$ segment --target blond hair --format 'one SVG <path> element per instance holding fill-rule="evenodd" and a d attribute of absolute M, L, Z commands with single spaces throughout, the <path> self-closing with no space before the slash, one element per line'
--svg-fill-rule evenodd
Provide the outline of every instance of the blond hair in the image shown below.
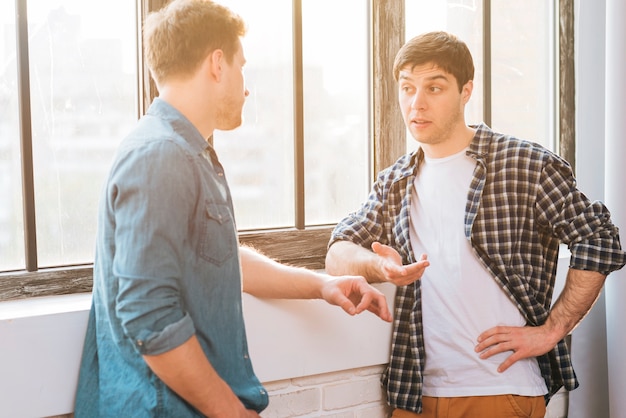
<path fill-rule="evenodd" d="M 245 35 L 246 29 L 243 19 L 229 9 L 210 0 L 174 0 L 158 11 L 150 13 L 144 23 L 143 32 L 145 60 L 157 85 L 173 77 L 187 77 L 193 75 L 207 55 L 218 49 L 222 50 L 227 61 L 230 64 L 239 46 L 239 38 Z"/>

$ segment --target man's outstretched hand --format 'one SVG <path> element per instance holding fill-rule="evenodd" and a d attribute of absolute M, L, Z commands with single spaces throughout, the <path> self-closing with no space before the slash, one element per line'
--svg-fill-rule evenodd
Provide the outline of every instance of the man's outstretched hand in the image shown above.
<path fill-rule="evenodd" d="M 371 247 L 373 252 L 379 256 L 379 269 L 384 277 L 385 281 L 391 282 L 397 286 L 405 286 L 410 284 L 421 278 L 425 269 L 430 265 L 426 255 L 422 254 L 420 260 L 414 263 L 407 265 L 402 265 L 402 259 L 399 253 L 391 247 L 378 242 L 374 242 Z"/>

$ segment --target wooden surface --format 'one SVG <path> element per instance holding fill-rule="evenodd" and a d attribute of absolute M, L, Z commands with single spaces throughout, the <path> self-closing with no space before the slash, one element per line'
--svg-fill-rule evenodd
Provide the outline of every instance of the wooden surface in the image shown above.
<path fill-rule="evenodd" d="M 372 30 L 373 48 L 373 114 L 373 133 L 374 139 L 373 174 L 375 175 L 384 168 L 392 164 L 400 156 L 406 152 L 406 133 L 397 98 L 397 84 L 393 76 L 393 65 L 395 56 L 400 48 L 404 43 L 404 2 L 391 0 L 373 1 L 373 26 Z"/>
<path fill-rule="evenodd" d="M 558 149 L 560 156 L 570 163 L 575 173 L 575 144 L 576 140 L 575 93 L 575 55 L 574 0 L 559 0 L 559 120 L 560 118 L 558 138 L 559 140 Z"/>
<path fill-rule="evenodd" d="M 268 256 L 283 263 L 315 269 L 323 269 L 327 243 L 330 237 L 331 227 L 298 231 L 294 230 L 276 231 L 269 231 L 250 233 L 240 233 L 240 240 L 242 244 L 251 246 Z M 90 292 L 92 287 L 92 266 L 78 266 L 70 268 L 42 270 L 30 273 L 26 272 L 0 274 L 0 301 L 20 299 L 40 296 L 63 295 L 68 294 Z"/>

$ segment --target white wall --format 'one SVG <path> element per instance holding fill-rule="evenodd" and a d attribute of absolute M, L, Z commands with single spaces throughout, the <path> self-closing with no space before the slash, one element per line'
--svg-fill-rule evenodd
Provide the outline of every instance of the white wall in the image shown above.
<path fill-rule="evenodd" d="M 593 200 L 604 200 L 604 171 L 597 168 L 604 165 L 605 152 L 604 137 L 604 93 L 605 79 L 603 70 L 605 55 L 605 0 L 590 1 L 578 0 L 575 5 L 576 66 L 575 70 L 576 82 L 576 175 L 580 188 Z M 569 394 L 569 418 L 603 418 L 608 417 L 607 336 L 606 331 L 606 311 L 605 296 L 603 292 L 593 309 L 572 335 L 572 360 L 581 385 L 577 390 Z"/>
<path fill-rule="evenodd" d="M 622 244 L 626 245 L 624 233 L 626 229 L 626 197 L 624 181 L 626 174 L 625 166 L 626 156 L 626 29 L 624 22 L 626 15 L 626 2 L 622 0 L 606 0 L 606 58 L 605 62 L 606 92 L 605 105 L 606 109 L 605 126 L 606 136 L 605 140 L 606 152 L 605 176 L 606 180 L 605 191 L 607 204 L 611 208 L 614 221 L 621 229 Z M 626 415 L 626 397 L 623 392 L 626 385 L 626 355 L 624 351 L 626 344 L 626 327 L 623 322 L 626 317 L 626 268 L 611 275 L 606 286 L 607 330 L 609 393 L 610 417 L 618 418 Z"/>
<path fill-rule="evenodd" d="M 576 113 L 577 125 L 576 160 L 577 178 L 581 187 L 591 198 L 605 201 L 611 212 L 614 223 L 621 229 L 622 246 L 626 229 L 626 195 L 624 191 L 626 148 L 624 137 L 626 130 L 626 84 L 624 76 L 626 72 L 626 33 L 623 22 L 626 12 L 626 3 L 622 0 L 576 0 Z M 622 269 L 609 275 L 603 294 L 584 322 L 574 331 L 572 339 L 572 354 L 575 368 L 582 386 L 570 394 L 569 418 L 621 418 L 626 410 L 626 399 L 623 395 L 623 388 L 626 384 L 626 359 L 623 348 L 626 344 L 626 329 L 623 324 L 623 319 L 626 315 L 626 271 Z"/>
<path fill-rule="evenodd" d="M 0 418 L 41 417 L 65 414 L 72 411 L 80 358 L 90 304 L 90 293 L 14 301 L 0 302 Z M 339 308 L 318 300 L 261 300 L 244 294 L 244 312 L 249 342 L 249 349 L 256 373 L 263 383 L 384 364 L 388 362 L 391 324 L 384 322 L 369 312 L 351 318 Z M 385 293 L 391 307 L 395 287 L 381 284 L 378 288 Z"/>

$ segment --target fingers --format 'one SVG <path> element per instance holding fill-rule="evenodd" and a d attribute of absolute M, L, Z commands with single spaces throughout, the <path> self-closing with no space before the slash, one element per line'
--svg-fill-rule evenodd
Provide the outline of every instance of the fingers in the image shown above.
<path fill-rule="evenodd" d="M 386 322 L 392 322 L 393 318 L 393 317 L 390 311 L 387 307 L 385 302 L 385 307 L 380 307 L 375 311 L 369 310 L 378 316 L 380 318 Z"/>
<path fill-rule="evenodd" d="M 390 311 L 388 307 L 386 299 L 384 295 L 373 295 L 368 293 L 364 295 L 361 301 L 356 308 L 356 312 L 360 313 L 367 310 L 378 316 L 378 317 L 387 322 L 389 322 L 393 319 Z"/>
<path fill-rule="evenodd" d="M 422 254 L 420 258 L 417 262 L 407 265 L 402 265 L 402 258 L 398 252 L 393 248 L 375 241 L 372 245 L 372 251 L 381 257 L 383 260 L 382 268 L 387 276 L 393 279 L 395 277 L 405 277 L 410 276 L 411 278 L 410 282 L 420 278 L 424 271 L 424 269 L 430 265 L 426 254 Z"/>
<path fill-rule="evenodd" d="M 519 360 L 523 358 L 522 356 L 518 354 L 520 352 L 515 352 L 509 356 L 504 362 L 500 364 L 497 370 L 499 373 L 503 373 L 505 371 L 512 365 Z"/>
<path fill-rule="evenodd" d="M 341 307 L 344 311 L 350 315 L 354 315 L 360 313 L 368 307 L 372 299 L 371 292 L 377 290 L 372 287 L 362 278 L 358 278 L 355 276 L 347 276 L 340 278 L 336 278 L 328 283 L 325 299 L 330 303 Z"/>
<path fill-rule="evenodd" d="M 342 308 L 345 312 L 352 316 L 358 313 L 357 309 L 351 300 L 347 297 L 341 293 L 338 293 L 338 300 L 335 301 L 335 304 Z"/>
<path fill-rule="evenodd" d="M 358 305 L 355 307 L 352 301 L 348 298 L 342 295 L 337 304 L 339 306 L 347 313 L 352 316 L 359 314 L 367 310 L 376 315 L 384 321 L 389 322 L 392 320 L 392 316 L 387 306 L 386 299 L 385 297 L 373 296 L 370 291 L 361 295 Z"/>
<path fill-rule="evenodd" d="M 509 333 L 507 327 L 498 326 L 489 329 L 480 334 L 477 339 L 478 343 L 475 349 L 476 352 L 480 352 L 488 348 L 493 345 L 500 343 L 504 341 L 504 337 Z"/>
<path fill-rule="evenodd" d="M 426 255 L 422 254 L 419 261 L 408 265 L 402 265 L 402 256 L 393 248 L 378 242 L 374 242 L 371 247 L 373 252 L 377 254 L 381 258 L 380 267 L 382 273 L 387 281 L 399 286 L 408 285 L 421 278 L 424 272 L 425 268 L 429 266 L 429 262 Z"/>
<path fill-rule="evenodd" d="M 429 265 L 428 260 L 422 260 L 412 264 L 403 266 L 390 265 L 388 262 L 382 266 L 382 270 L 387 280 L 388 281 L 393 283 L 398 286 L 404 286 L 412 283 L 422 278 L 425 270 Z"/>
<path fill-rule="evenodd" d="M 358 295 L 360 299 L 358 304 L 356 307 L 356 313 L 358 314 L 366 310 L 368 310 L 387 322 L 391 321 L 391 314 L 388 307 L 387 300 L 384 294 L 367 283 L 362 282 L 358 282 Z"/>
<path fill-rule="evenodd" d="M 503 372 L 516 362 L 522 359 L 533 357 L 544 354 L 553 348 L 554 346 L 546 337 L 544 330 L 540 327 L 519 327 L 497 326 L 482 333 L 478 338 L 478 343 L 475 347 L 475 351 L 478 352 L 481 359 L 487 359 L 497 354 L 507 352 L 512 352 L 498 367 L 498 372 Z"/>
<path fill-rule="evenodd" d="M 475 347 L 475 352 L 480 353 L 480 358 L 486 359 L 496 354 L 514 349 L 512 332 L 514 328 L 502 326 L 497 326 L 483 332 L 477 339 L 478 343 Z"/>
<path fill-rule="evenodd" d="M 346 276 L 345 278 L 333 281 L 326 298 L 329 303 L 339 306 L 350 315 L 356 315 L 368 310 L 387 322 L 391 321 L 392 317 L 391 313 L 388 307 L 387 300 L 384 294 L 377 289 L 366 282 L 364 278 L 355 276 Z"/>
<path fill-rule="evenodd" d="M 510 342 L 506 341 L 496 343 L 483 350 L 480 344 L 476 346 L 475 351 L 480 353 L 479 357 L 484 360 L 489 358 L 497 354 L 505 352 L 511 352 L 511 355 L 506 358 L 505 361 L 500 364 L 497 369 L 498 372 L 501 373 L 505 371 L 513 364 L 519 360 L 523 358 L 523 357 Z"/>

